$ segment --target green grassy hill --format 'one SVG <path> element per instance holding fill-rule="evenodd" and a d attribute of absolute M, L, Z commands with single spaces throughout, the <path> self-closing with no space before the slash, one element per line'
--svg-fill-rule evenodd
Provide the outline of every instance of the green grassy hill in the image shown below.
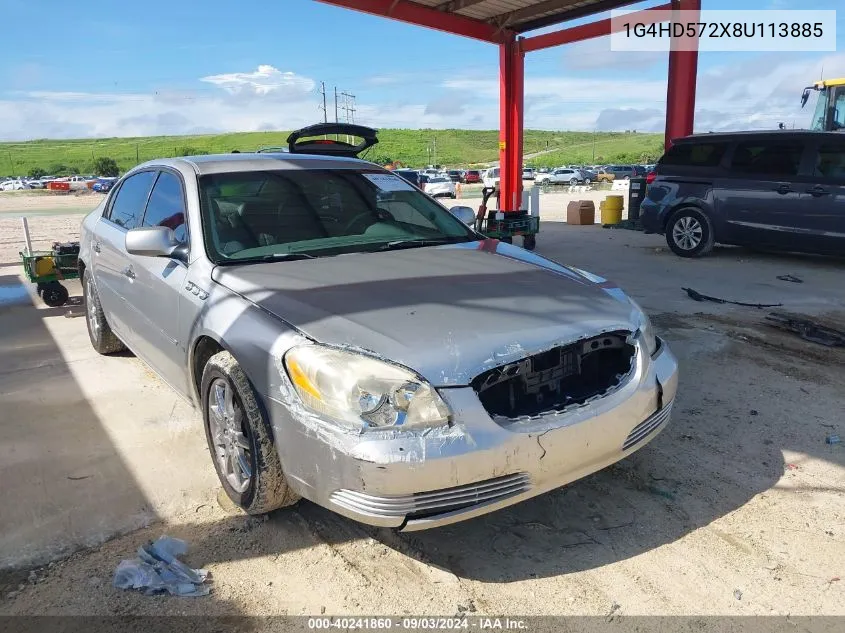
<path fill-rule="evenodd" d="M 89 173 L 95 158 L 108 157 L 115 159 L 122 171 L 149 159 L 196 153 L 219 153 L 233 150 L 250 151 L 263 146 L 284 146 L 288 131 L 274 131 L 210 135 L 58 140 L 0 143 L 0 174 L 25 175 L 36 167 L 54 174 L 60 165 L 66 167 L 65 172 Z M 449 166 L 464 166 L 498 160 L 498 131 L 450 130 L 430 130 L 386 129 L 379 132 L 380 143 L 371 149 L 366 158 L 375 162 L 400 161 L 406 166 L 421 167 L 433 162 L 433 155 L 429 150 L 436 146 L 437 163 Z M 609 162 L 643 162 L 657 160 L 662 150 L 662 136 L 657 134 L 567 132 L 526 130 L 524 144 L 525 154 L 554 150 L 534 158 L 526 158 L 525 164 L 538 167 L 587 162 Z"/>

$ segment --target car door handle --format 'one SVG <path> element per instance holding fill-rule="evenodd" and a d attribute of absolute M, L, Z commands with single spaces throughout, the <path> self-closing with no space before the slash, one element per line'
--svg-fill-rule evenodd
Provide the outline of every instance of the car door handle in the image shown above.
<path fill-rule="evenodd" d="M 135 279 L 136 276 L 131 266 L 128 266 L 122 270 L 122 274 L 128 278 L 131 279 Z"/>
<path fill-rule="evenodd" d="M 806 190 L 806 193 L 808 193 L 815 197 L 826 196 L 824 195 L 829 195 L 829 191 L 820 186 L 815 186 Z"/>
<path fill-rule="evenodd" d="M 790 193 L 792 190 L 789 184 L 783 183 L 776 188 L 776 192 L 783 195 Z"/>
<path fill-rule="evenodd" d="M 96 253 L 100 253 L 101 251 L 100 245 L 98 242 L 94 242 L 92 248 L 92 250 Z"/>

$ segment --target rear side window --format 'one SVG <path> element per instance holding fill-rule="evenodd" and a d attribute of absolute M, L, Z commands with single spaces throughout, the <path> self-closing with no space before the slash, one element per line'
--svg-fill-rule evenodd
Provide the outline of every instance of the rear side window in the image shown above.
<path fill-rule="evenodd" d="M 671 146 L 661 159 L 659 164 L 671 166 L 698 167 L 715 167 L 719 165 L 727 148 L 728 143 L 681 143 Z"/>
<path fill-rule="evenodd" d="M 747 141 L 738 143 L 735 149 L 731 164 L 733 171 L 764 176 L 793 176 L 798 174 L 803 147 L 802 143 L 795 141 L 770 140 L 772 141 Z"/>
<path fill-rule="evenodd" d="M 814 176 L 837 181 L 845 182 L 845 144 L 828 144 L 820 146 L 816 159 L 814 170 Z"/>
<path fill-rule="evenodd" d="M 108 219 L 119 226 L 130 229 L 140 226 L 146 203 L 156 175 L 155 171 L 148 171 L 139 173 L 129 177 L 123 182 L 111 207 Z"/>
<path fill-rule="evenodd" d="M 183 244 L 186 240 L 185 213 L 184 198 L 181 181 L 176 175 L 166 171 L 161 171 L 150 196 L 143 222 L 143 226 L 166 226 L 173 229 L 176 239 Z"/>

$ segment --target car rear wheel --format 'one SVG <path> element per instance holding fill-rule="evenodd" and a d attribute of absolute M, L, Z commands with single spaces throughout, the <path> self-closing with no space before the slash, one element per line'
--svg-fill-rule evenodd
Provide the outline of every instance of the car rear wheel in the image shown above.
<path fill-rule="evenodd" d="M 201 386 L 203 418 L 209 450 L 220 481 L 228 497 L 248 514 L 261 514 L 295 503 L 299 498 L 288 486 L 272 436 L 268 420 L 248 379 L 233 356 L 227 350 L 210 357 L 203 371 Z"/>
<path fill-rule="evenodd" d="M 115 335 L 109 325 L 99 299 L 93 278 L 93 274 L 86 268 L 83 273 L 83 278 L 82 282 L 84 303 L 86 311 L 86 323 L 92 347 L 100 354 L 106 355 L 122 351 L 126 348 L 122 341 Z"/>
<path fill-rule="evenodd" d="M 703 256 L 712 250 L 714 243 L 714 234 L 711 222 L 703 212 L 693 208 L 685 208 L 677 211 L 670 217 L 665 233 L 668 246 L 676 255 L 689 258 Z"/>

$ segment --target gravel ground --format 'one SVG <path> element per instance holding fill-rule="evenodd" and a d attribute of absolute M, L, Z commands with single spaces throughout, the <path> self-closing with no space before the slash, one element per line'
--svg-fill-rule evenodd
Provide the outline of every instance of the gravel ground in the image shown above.
<path fill-rule="evenodd" d="M 752 310 L 708 313 L 653 311 L 655 325 L 679 357 L 683 373 L 671 425 L 633 457 L 564 488 L 492 515 L 428 532 L 404 534 L 361 526 L 306 502 L 259 519 L 246 518 L 217 503 L 201 505 L 174 520 L 125 535 L 47 567 L 0 574 L 0 615 L 49 614 L 259 615 L 272 614 L 433 614 L 736 615 L 845 614 L 845 448 L 824 443 L 826 435 L 843 433 L 845 352 L 814 345 L 760 325 L 760 313 Z M 120 559 L 132 556 L 139 545 L 164 533 L 186 539 L 191 546 L 186 562 L 212 571 L 214 592 L 205 599 L 150 597 L 111 588 L 111 576 Z M 39 239 L 73 239 L 81 217 L 35 217 L 32 230 Z M 649 257 L 667 257 L 666 266 L 687 266 L 641 236 L 616 231 L 606 235 Z M 11 255 L 8 233 L 16 221 L 0 219 L 1 262 Z M 541 254 L 551 235 L 537 246 Z M 827 315 L 842 320 L 845 312 Z"/>

